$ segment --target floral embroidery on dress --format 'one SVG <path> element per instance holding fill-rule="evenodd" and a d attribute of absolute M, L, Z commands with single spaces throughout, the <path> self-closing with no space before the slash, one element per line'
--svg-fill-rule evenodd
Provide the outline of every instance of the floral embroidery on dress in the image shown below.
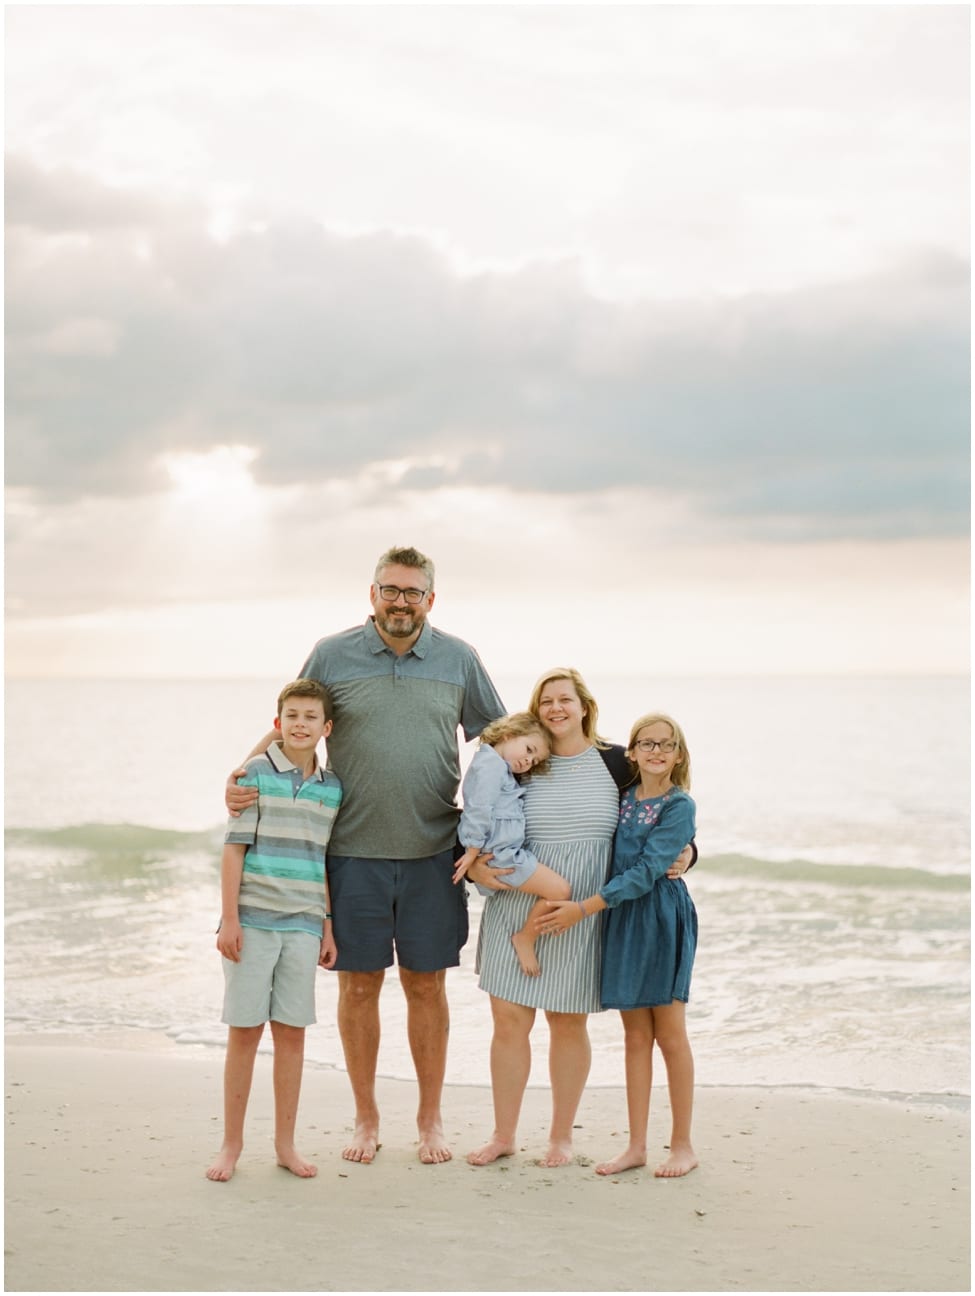
<path fill-rule="evenodd" d="M 633 823 L 650 828 L 657 822 L 664 804 L 672 795 L 677 788 L 673 787 L 661 796 L 645 801 L 637 802 L 635 788 L 627 792 L 620 806 L 620 825 Z"/>

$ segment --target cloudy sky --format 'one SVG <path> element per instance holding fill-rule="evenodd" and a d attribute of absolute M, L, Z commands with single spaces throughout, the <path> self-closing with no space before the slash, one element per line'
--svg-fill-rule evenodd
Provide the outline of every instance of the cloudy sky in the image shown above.
<path fill-rule="evenodd" d="M 437 624 L 472 641 L 498 675 L 571 661 L 588 673 L 959 672 L 968 666 L 969 22 L 968 6 L 13 6 L 6 6 L 6 513 L 7 665 L 10 675 L 221 675 L 289 677 L 316 637 L 362 620 L 375 557 L 391 543 L 417 544 L 438 562 Z"/>

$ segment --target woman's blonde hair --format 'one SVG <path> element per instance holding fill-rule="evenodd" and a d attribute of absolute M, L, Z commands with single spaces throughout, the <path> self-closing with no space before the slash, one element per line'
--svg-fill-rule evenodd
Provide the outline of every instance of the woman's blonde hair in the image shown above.
<path fill-rule="evenodd" d="M 542 739 L 547 749 L 550 747 L 551 739 L 538 718 L 529 711 L 524 711 L 505 715 L 487 725 L 480 735 L 480 741 L 493 747 L 509 738 L 526 737 L 537 733 Z M 537 762 L 530 771 L 520 777 L 525 778 L 532 774 L 546 772 L 548 765 L 548 754 L 544 759 Z"/>
<path fill-rule="evenodd" d="M 584 712 L 582 724 L 583 732 L 588 741 L 598 748 L 608 748 L 611 744 L 599 736 L 597 729 L 598 717 L 598 707 L 594 698 L 577 669 L 565 667 L 554 667 L 541 676 L 534 686 L 529 704 L 529 710 L 535 717 L 540 719 L 539 708 L 541 693 L 548 684 L 563 680 L 570 681 L 583 707 Z"/>
<path fill-rule="evenodd" d="M 634 745 L 641 730 L 657 723 L 663 723 L 669 726 L 675 739 L 678 743 L 679 757 L 670 775 L 672 783 L 685 790 L 689 790 L 691 785 L 691 774 L 690 757 L 684 734 L 677 722 L 668 715 L 654 712 L 646 714 L 635 721 L 632 727 L 626 751 L 627 758 L 634 769 L 638 769 L 632 755 Z"/>

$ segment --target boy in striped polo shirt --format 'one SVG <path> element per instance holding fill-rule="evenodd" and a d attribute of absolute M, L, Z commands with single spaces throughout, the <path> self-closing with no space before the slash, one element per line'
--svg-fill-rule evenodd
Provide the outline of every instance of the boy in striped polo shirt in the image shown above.
<path fill-rule="evenodd" d="M 337 955 L 331 920 L 325 862 L 326 846 L 343 796 L 340 781 L 317 762 L 316 746 L 332 729 L 332 699 L 327 689 L 316 680 L 299 679 L 281 690 L 274 727 L 280 736 L 264 753 L 247 761 L 240 784 L 258 787 L 258 800 L 227 826 L 221 866 L 222 915 L 216 945 L 223 957 L 225 995 L 222 1019 L 229 1026 L 224 1078 L 224 1140 L 219 1155 L 207 1171 L 208 1179 L 225 1182 L 232 1177 L 243 1146 L 243 1127 L 256 1054 L 266 1021 L 270 1021 L 274 1052 L 275 1149 L 278 1163 L 299 1177 L 312 1178 L 318 1170 L 297 1153 L 294 1137 L 303 1063 L 305 1026 L 315 1022 L 315 978 L 317 966 L 332 967 Z"/>

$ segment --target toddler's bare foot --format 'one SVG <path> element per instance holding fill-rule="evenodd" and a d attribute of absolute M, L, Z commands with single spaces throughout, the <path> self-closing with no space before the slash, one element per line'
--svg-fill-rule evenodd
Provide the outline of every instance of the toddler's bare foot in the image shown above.
<path fill-rule="evenodd" d="M 233 1176 L 236 1165 L 242 1150 L 242 1145 L 232 1145 L 224 1144 L 217 1157 L 206 1172 L 206 1176 L 209 1180 L 219 1182 L 228 1182 Z"/>
<path fill-rule="evenodd" d="M 495 1134 L 485 1145 L 467 1155 L 466 1159 L 469 1164 L 476 1166 L 482 1166 L 490 1164 L 499 1159 L 513 1155 L 516 1150 L 513 1141 L 503 1139 Z"/>
<path fill-rule="evenodd" d="M 605 1176 L 610 1176 L 634 1168 L 639 1168 L 646 1165 L 646 1150 L 627 1147 L 627 1149 L 616 1157 L 604 1163 L 597 1165 L 595 1173 Z"/>
<path fill-rule="evenodd" d="M 370 1164 L 381 1146 L 378 1140 L 378 1125 L 360 1123 L 355 1126 L 352 1141 L 342 1151 L 342 1158 L 348 1161 L 364 1164 Z"/>
<path fill-rule="evenodd" d="M 452 1154 L 446 1143 L 441 1122 L 438 1120 L 425 1127 L 418 1125 L 419 1139 L 418 1156 L 422 1164 L 439 1164 L 452 1160 Z"/>
<path fill-rule="evenodd" d="M 671 1145 L 670 1154 L 666 1160 L 656 1167 L 654 1173 L 656 1177 L 680 1177 L 688 1173 L 698 1166 L 698 1159 L 691 1145 L 687 1144 Z"/>
<path fill-rule="evenodd" d="M 518 932 L 512 935 L 511 940 L 522 969 L 529 976 L 536 977 L 540 975 L 540 966 L 535 955 L 535 943 L 533 938 L 522 932 Z"/>
<path fill-rule="evenodd" d="M 571 1142 L 554 1140 L 549 1143 L 549 1148 L 545 1156 L 539 1158 L 538 1164 L 543 1167 L 553 1168 L 571 1164 L 573 1160 L 573 1152 Z"/>

